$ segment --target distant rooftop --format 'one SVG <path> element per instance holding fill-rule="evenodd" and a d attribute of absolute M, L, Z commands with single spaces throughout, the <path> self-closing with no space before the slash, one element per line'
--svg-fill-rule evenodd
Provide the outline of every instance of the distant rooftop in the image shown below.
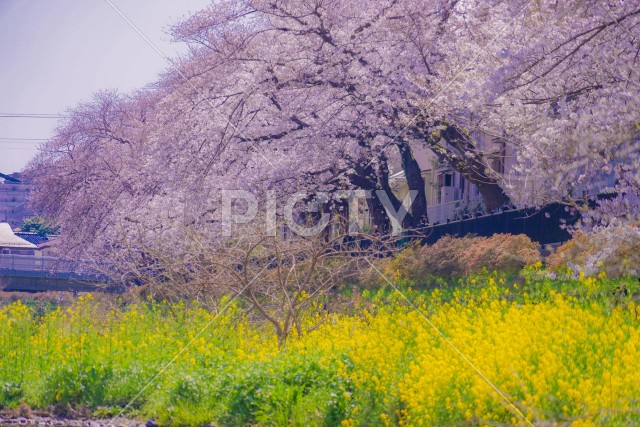
<path fill-rule="evenodd" d="M 23 182 L 20 179 L 20 175 L 19 173 L 15 173 L 7 175 L 7 174 L 0 173 L 0 179 L 4 180 L 5 182 L 14 183 L 19 183 Z"/>
<path fill-rule="evenodd" d="M 35 249 L 36 245 L 22 238 L 15 235 L 11 227 L 8 223 L 0 223 L 0 247 L 22 248 L 31 249 Z"/>
<path fill-rule="evenodd" d="M 42 236 L 36 233 L 30 232 L 14 232 L 14 234 L 18 237 L 23 239 L 35 245 L 39 245 L 46 242 L 50 240 L 51 239 L 47 236 Z"/>

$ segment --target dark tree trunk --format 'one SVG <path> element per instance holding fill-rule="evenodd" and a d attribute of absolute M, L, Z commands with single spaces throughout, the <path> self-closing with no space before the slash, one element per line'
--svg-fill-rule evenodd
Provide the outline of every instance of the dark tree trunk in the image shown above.
<path fill-rule="evenodd" d="M 420 167 L 414 156 L 410 146 L 406 142 L 398 145 L 401 157 L 401 161 L 409 189 L 416 192 L 415 198 L 412 200 L 411 209 L 411 223 L 405 225 L 411 229 L 422 226 L 428 223 L 427 204 L 425 188 L 425 184 Z"/>
<path fill-rule="evenodd" d="M 374 234 L 385 234 L 390 231 L 391 225 L 389 217 L 381 202 L 375 193 L 380 187 L 379 183 L 380 179 L 378 174 L 374 170 L 372 165 L 368 164 L 365 166 L 358 165 L 355 169 L 356 173 L 349 175 L 349 179 L 352 184 L 361 189 L 371 192 L 371 196 L 367 201 Z M 392 193 L 390 199 L 393 203 L 395 197 Z M 384 168 L 386 168 L 386 163 L 383 159 Z"/>
<path fill-rule="evenodd" d="M 332 237 L 333 225 L 337 219 L 339 223 L 339 231 L 344 227 L 344 211 L 343 213 L 345 203 L 341 200 L 332 199 L 327 203 L 323 204 L 323 210 L 325 214 L 331 214 L 331 220 L 327 226 L 323 230 L 323 236 L 326 241 L 329 241 Z M 342 210 L 340 209 L 342 206 Z"/>
<path fill-rule="evenodd" d="M 482 197 L 487 213 L 508 203 L 509 199 L 501 187 L 496 183 L 481 183 L 470 181 L 477 186 L 480 193 Z"/>
<path fill-rule="evenodd" d="M 370 164 L 364 166 L 357 165 L 353 174 L 349 175 L 350 182 L 355 186 L 361 189 L 371 191 L 371 198 L 367 200 L 372 223 L 376 233 L 385 234 L 391 232 L 391 215 L 385 208 L 376 191 L 384 191 L 394 211 L 398 212 L 403 204 L 394 193 L 389 182 L 389 170 L 386 156 L 381 155 L 377 170 Z M 413 228 L 419 226 L 421 222 L 420 218 L 426 219 L 426 199 L 423 180 L 419 166 L 413 157 L 410 147 L 407 145 L 404 151 L 403 165 L 409 172 L 410 189 L 415 189 L 418 193 L 415 205 L 417 209 L 412 206 L 413 211 L 408 211 L 401 224 L 405 228 Z M 419 217 L 415 217 L 413 212 L 417 212 Z"/>
<path fill-rule="evenodd" d="M 368 206 L 373 230 L 372 229 L 372 234 L 388 234 L 391 230 L 391 224 L 387 213 L 379 199 L 374 192 L 371 197 L 366 201 Z"/>

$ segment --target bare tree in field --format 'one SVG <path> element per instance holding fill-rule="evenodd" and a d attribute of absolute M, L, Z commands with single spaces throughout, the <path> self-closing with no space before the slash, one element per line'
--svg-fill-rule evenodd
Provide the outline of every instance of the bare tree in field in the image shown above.
<path fill-rule="evenodd" d="M 185 235 L 186 249 L 181 256 L 167 256 L 149 247 L 138 247 L 135 252 L 127 253 L 119 263 L 123 277 L 135 280 L 141 287 L 138 291 L 155 298 L 172 300 L 184 298 L 196 300 L 215 309 L 219 309 L 223 300 L 235 299 L 259 321 L 267 321 L 273 328 L 281 346 L 294 331 L 299 337 L 317 325 L 305 325 L 305 320 L 323 311 L 328 295 L 351 281 L 369 273 L 370 261 L 383 256 L 389 256 L 398 249 L 397 240 L 361 234 L 347 236 L 339 234 L 327 239 L 323 234 L 308 237 L 296 236 L 285 239 L 280 236 L 271 236 L 256 227 L 247 227 L 237 236 L 214 242 L 202 240 L 198 234 Z"/>

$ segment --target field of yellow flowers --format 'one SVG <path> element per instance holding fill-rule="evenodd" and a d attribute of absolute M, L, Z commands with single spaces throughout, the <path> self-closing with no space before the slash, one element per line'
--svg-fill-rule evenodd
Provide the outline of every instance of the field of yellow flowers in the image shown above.
<path fill-rule="evenodd" d="M 144 302 L 114 305 L 92 296 L 80 297 L 70 308 L 60 308 L 38 315 L 24 303 L 16 302 L 0 310 L 0 407 L 15 407 L 22 404 L 37 408 L 89 408 L 96 417 L 112 417 L 125 408 L 126 417 L 154 418 L 161 424 L 194 425 L 298 425 L 302 426 L 481 425 L 627 425 L 640 423 L 640 325 L 630 283 L 603 277 L 555 280 L 531 273 L 525 283 L 507 285 L 499 276 L 486 274 L 462 280 L 455 289 L 402 290 L 415 308 L 389 289 L 361 292 L 356 309 L 333 313 L 320 311 L 307 319 L 308 334 L 290 339 L 282 349 L 271 330 L 245 318 L 237 305 L 219 315 L 189 303 Z"/>

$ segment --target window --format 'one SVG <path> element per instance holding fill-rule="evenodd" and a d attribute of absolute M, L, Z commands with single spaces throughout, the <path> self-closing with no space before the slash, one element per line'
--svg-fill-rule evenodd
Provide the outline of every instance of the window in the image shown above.
<path fill-rule="evenodd" d="M 444 175 L 444 185 L 445 187 L 449 187 L 453 186 L 453 175 L 454 174 L 448 173 Z"/>

